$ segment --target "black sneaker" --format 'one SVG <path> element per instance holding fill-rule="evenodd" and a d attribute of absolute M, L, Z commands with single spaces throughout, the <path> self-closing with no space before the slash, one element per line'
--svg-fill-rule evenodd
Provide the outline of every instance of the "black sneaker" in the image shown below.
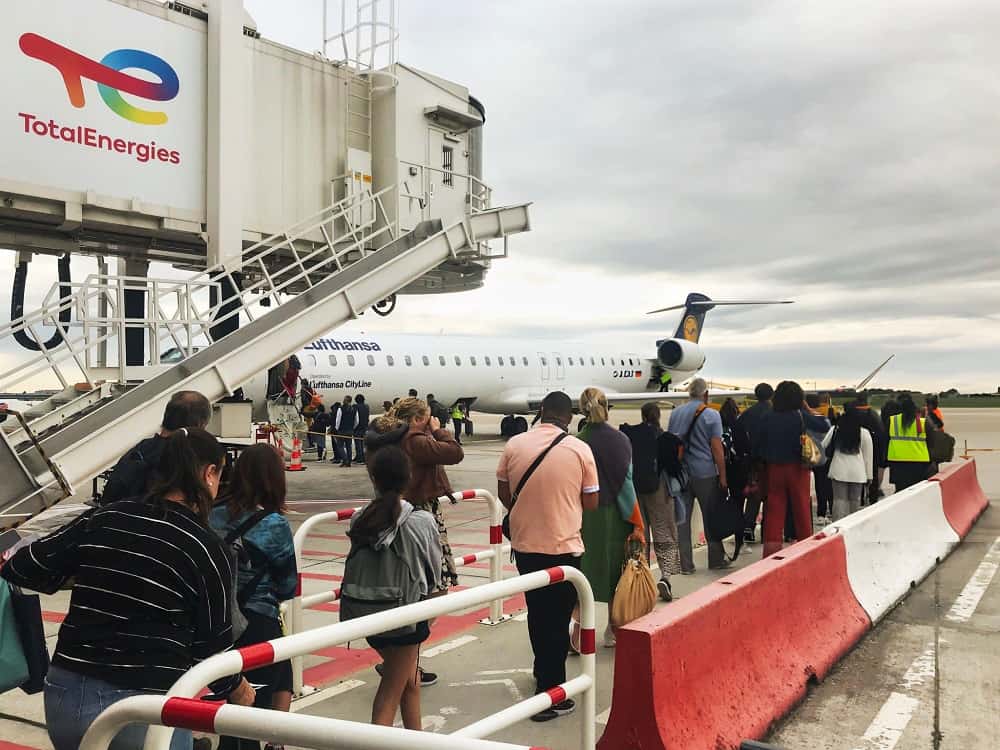
<path fill-rule="evenodd" d="M 658 593 L 661 599 L 666 602 L 670 602 L 673 600 L 671 587 L 669 582 L 666 578 L 662 578 L 657 584 Z"/>
<path fill-rule="evenodd" d="M 575 702 L 571 699 L 567 699 L 562 702 L 554 705 L 549 708 L 530 717 L 533 722 L 546 722 L 571 713 L 575 710 Z"/>
<path fill-rule="evenodd" d="M 418 667 L 417 669 L 420 676 L 420 687 L 428 687 L 438 683 L 438 674 L 426 671 L 422 667 Z M 380 663 L 375 666 L 375 670 L 381 678 L 384 672 L 384 663 Z"/>
<path fill-rule="evenodd" d="M 720 565 L 709 566 L 709 570 L 725 570 L 731 568 L 733 565 L 733 561 L 726 559 Z"/>

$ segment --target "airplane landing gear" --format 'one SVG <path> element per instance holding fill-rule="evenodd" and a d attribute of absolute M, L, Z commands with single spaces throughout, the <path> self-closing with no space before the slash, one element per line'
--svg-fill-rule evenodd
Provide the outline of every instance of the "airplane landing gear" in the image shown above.
<path fill-rule="evenodd" d="M 526 419 L 520 416 L 508 415 L 503 418 L 500 426 L 501 436 L 505 438 L 509 438 L 515 435 L 528 431 L 528 424 Z"/>

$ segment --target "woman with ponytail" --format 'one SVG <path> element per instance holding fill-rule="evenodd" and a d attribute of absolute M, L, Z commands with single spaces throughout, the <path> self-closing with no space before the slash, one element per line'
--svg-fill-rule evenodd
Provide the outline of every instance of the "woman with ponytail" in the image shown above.
<path fill-rule="evenodd" d="M 927 443 L 927 431 L 925 421 L 918 414 L 918 408 L 912 397 L 908 393 L 899 399 L 900 413 L 890 417 L 888 429 L 889 438 L 888 447 L 888 460 L 890 467 L 890 477 L 897 493 L 929 477 L 931 468 L 930 455 Z"/>
<path fill-rule="evenodd" d="M 437 592 L 441 583 L 441 551 L 435 519 L 428 511 L 416 509 L 402 497 L 411 477 L 409 461 L 399 445 L 387 445 L 379 449 L 368 465 L 375 492 L 372 502 L 352 518 L 348 534 L 352 544 L 343 573 L 340 617 L 342 621 L 422 600 Z M 421 730 L 419 647 L 429 636 L 429 622 L 424 622 L 368 637 L 367 642 L 382 656 L 381 679 L 373 704 L 371 723 L 391 727 L 399 710 L 405 728 Z M 385 598 L 387 591 L 399 592 L 397 601 L 390 603 Z"/>
<path fill-rule="evenodd" d="M 2 568 L 2 576 L 15 585 L 51 594 L 73 578 L 69 610 L 61 629 L 44 690 L 46 725 L 55 750 L 75 750 L 93 720 L 112 703 L 134 695 L 165 693 L 193 664 L 231 647 L 233 640 L 229 605 L 233 574 L 221 540 L 207 526 L 207 518 L 218 490 L 225 452 L 214 437 L 200 428 L 182 428 L 167 438 L 159 464 L 159 479 L 146 497 L 121 501 L 90 511 L 58 531 L 23 548 Z M 254 689 L 238 674 L 211 687 L 242 706 L 253 703 Z M 132 724 L 121 731 L 111 746 L 116 750 L 140 750 L 147 728 Z M 192 746 L 191 732 L 175 730 L 170 750 L 189 750 Z"/>
<path fill-rule="evenodd" d="M 600 487 L 598 507 L 595 511 L 583 515 L 582 533 L 585 549 L 580 567 L 590 582 L 596 601 L 607 602 L 610 611 L 616 585 L 621 574 L 625 557 L 625 543 L 630 537 L 644 544 L 644 525 L 632 480 L 632 447 L 628 437 L 608 424 L 609 412 L 607 398 L 601 390 L 592 387 L 584 390 L 579 399 L 580 409 L 587 423 L 577 436 L 590 446 L 597 466 Z M 610 621 L 604 635 L 604 646 L 615 647 L 616 639 Z"/>

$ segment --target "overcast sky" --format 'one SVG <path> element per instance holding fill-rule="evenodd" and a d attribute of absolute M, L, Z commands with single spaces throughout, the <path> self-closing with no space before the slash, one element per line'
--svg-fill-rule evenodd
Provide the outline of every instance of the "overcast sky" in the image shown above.
<path fill-rule="evenodd" d="M 930 388 L 995 389 L 1000 383 L 1000 256 L 1000 76 L 1000 5 L 992 0 L 840 2 L 689 0 L 608 2 L 401 0 L 401 60 L 469 86 L 487 107 L 486 172 L 500 202 L 532 201 L 533 232 L 511 239 L 511 258 L 496 265 L 481 292 L 405 300 L 379 328 L 438 332 L 472 331 L 622 340 L 651 353 L 654 337 L 676 327 L 676 316 L 645 317 L 645 311 L 681 301 L 689 290 L 716 297 L 788 297 L 795 306 L 711 312 L 703 343 L 708 351 L 708 375 L 739 382 L 791 376 L 836 385 L 855 382 L 889 354 L 898 354 L 881 383 Z M 306 50 L 320 47 L 318 0 L 247 0 L 262 35 Z"/>
<path fill-rule="evenodd" d="M 689 290 L 719 298 L 794 298 L 796 305 L 711 312 L 702 343 L 708 353 L 707 376 L 747 386 L 762 378 L 792 377 L 826 386 L 854 383 L 892 352 L 898 357 L 876 384 L 925 388 L 996 389 L 1000 383 L 1000 260 L 998 256 L 1000 180 L 1000 5 L 994 0 L 893 0 L 808 3 L 801 0 L 671 0 L 458 2 L 454 0 L 400 0 L 401 61 L 465 84 L 487 106 L 486 173 L 497 203 L 532 201 L 533 232 L 511 238 L 511 258 L 496 264 L 480 292 L 402 299 L 395 315 L 381 321 L 367 314 L 356 328 L 437 333 L 488 333 L 626 341 L 631 349 L 652 355 L 655 338 L 676 328 L 676 314 L 647 318 L 646 310 L 681 302 Z M 320 0 L 245 0 L 263 36 L 306 51 L 320 48 Z"/>

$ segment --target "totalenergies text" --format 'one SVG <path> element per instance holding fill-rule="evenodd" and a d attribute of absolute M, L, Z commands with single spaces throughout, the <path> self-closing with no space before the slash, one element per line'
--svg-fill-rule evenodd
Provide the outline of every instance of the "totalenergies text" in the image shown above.
<path fill-rule="evenodd" d="M 95 128 L 81 125 L 69 126 L 58 123 L 52 119 L 46 119 L 30 113 L 19 112 L 17 117 L 22 118 L 24 133 L 66 142 L 134 157 L 139 163 L 159 162 L 177 165 L 181 164 L 181 155 L 179 151 L 158 146 L 155 141 L 141 142 L 111 136 L 101 132 Z"/>

